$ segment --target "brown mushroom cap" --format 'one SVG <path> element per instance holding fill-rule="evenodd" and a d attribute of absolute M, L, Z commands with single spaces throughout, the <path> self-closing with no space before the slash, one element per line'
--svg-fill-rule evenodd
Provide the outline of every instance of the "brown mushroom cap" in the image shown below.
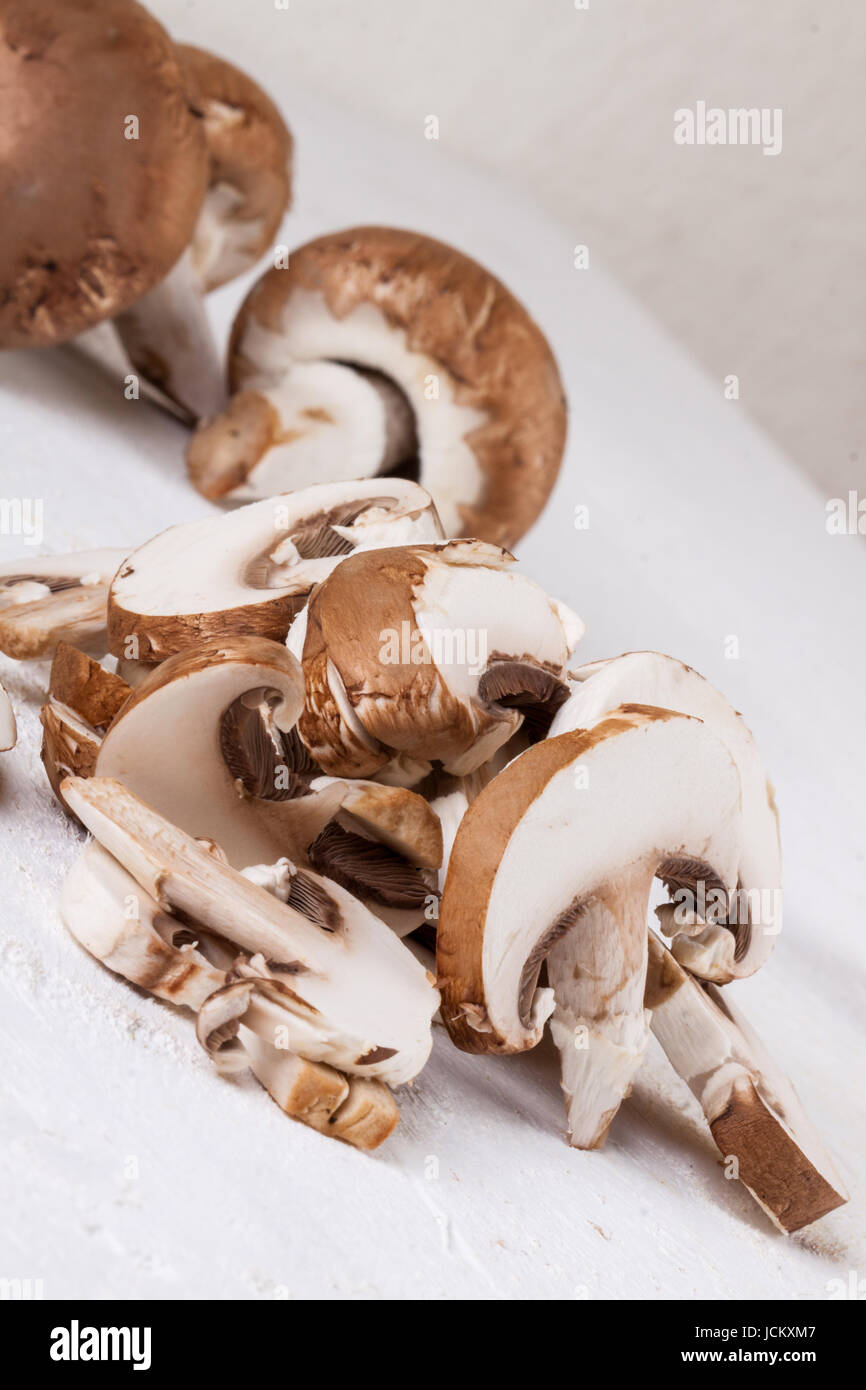
<path fill-rule="evenodd" d="M 197 94 L 196 102 L 202 112 L 210 167 L 209 187 L 228 186 L 238 197 L 228 217 L 243 238 L 243 251 L 250 265 L 259 258 L 273 241 L 283 215 L 290 204 L 293 144 L 292 136 L 274 102 L 246 73 L 214 54 L 194 46 L 176 44 L 175 51 Z M 232 278 L 233 271 L 219 258 L 214 264 L 202 263 L 204 289 L 212 290 Z M 193 261 L 197 266 L 201 258 L 196 237 L 193 241 Z"/>
<path fill-rule="evenodd" d="M 9 348 L 60 343 L 131 304 L 163 278 L 190 240 L 207 186 L 208 167 L 203 124 L 188 103 L 183 72 L 170 39 L 161 25 L 133 0 L 4 0 L 0 22 L 0 124 L 5 156 L 0 167 L 0 200 L 5 230 L 0 242 L 0 344 Z M 139 119 L 138 139 L 125 138 L 129 116 Z"/>
<path fill-rule="evenodd" d="M 566 430 L 566 405 L 556 362 L 543 333 L 510 291 L 481 265 L 446 244 L 410 231 L 376 226 L 355 228 L 322 236 L 291 252 L 289 268 L 269 270 L 253 288 L 236 317 L 230 352 L 229 375 L 232 392 L 240 390 L 255 373 L 243 350 L 248 331 L 259 326 L 279 334 L 284 309 L 297 291 L 320 291 L 335 318 L 341 319 L 366 302 L 382 312 L 391 326 L 405 331 L 408 350 L 425 354 L 441 365 L 455 383 L 457 403 L 482 411 L 488 418 L 468 436 L 484 481 L 478 501 L 461 507 L 462 533 L 509 547 L 538 517 L 554 484 L 562 457 Z"/>

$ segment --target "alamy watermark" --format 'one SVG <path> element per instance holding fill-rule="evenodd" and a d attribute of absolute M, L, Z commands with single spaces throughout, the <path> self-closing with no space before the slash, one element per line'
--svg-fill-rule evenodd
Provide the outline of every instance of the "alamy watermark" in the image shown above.
<path fill-rule="evenodd" d="M 379 632 L 379 659 L 382 664 L 412 666 L 434 664 L 438 667 L 449 666 L 465 667 L 471 675 L 481 675 L 487 667 L 488 637 L 486 629 L 464 628 L 427 628 L 415 627 L 405 619 L 398 628 L 384 629 Z"/>
<path fill-rule="evenodd" d="M 0 534 L 22 536 L 26 545 L 41 545 L 44 537 L 44 504 L 42 498 L 22 497 L 0 498 Z"/>
<path fill-rule="evenodd" d="M 698 100 L 693 108 L 679 108 L 674 113 L 673 139 L 676 144 L 693 146 L 714 145 L 750 145 L 760 147 L 764 155 L 775 156 L 781 152 L 783 139 L 783 113 L 781 108 L 723 108 L 708 106 L 704 100 Z"/>

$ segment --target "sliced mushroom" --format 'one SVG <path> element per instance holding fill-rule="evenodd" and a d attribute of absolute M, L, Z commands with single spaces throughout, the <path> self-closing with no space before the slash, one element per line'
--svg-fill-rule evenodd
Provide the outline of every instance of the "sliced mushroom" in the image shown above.
<path fill-rule="evenodd" d="M 60 906 L 63 923 L 86 950 L 119 975 L 163 999 L 198 1010 L 209 995 L 225 984 L 225 971 L 214 967 L 196 947 L 187 927 L 169 915 L 109 853 L 94 840 L 87 845 L 67 875 L 62 891 Z"/>
<path fill-rule="evenodd" d="M 288 268 L 268 271 L 252 290 L 235 320 L 230 359 L 231 404 L 225 414 L 200 428 L 187 454 L 194 484 L 208 497 L 252 498 L 326 479 L 352 478 L 399 470 L 419 481 L 433 495 L 448 535 L 474 535 L 506 546 L 514 543 L 536 519 L 556 479 L 564 444 L 567 413 L 556 363 L 544 335 L 511 293 L 484 268 L 449 246 L 415 233 L 390 228 L 362 227 L 318 238 L 291 253 Z"/>
<path fill-rule="evenodd" d="M 17 726 L 13 707 L 5 688 L 0 682 L 0 751 L 9 751 L 15 746 L 17 739 Z"/>
<path fill-rule="evenodd" d="M 12 561 L 0 565 L 0 651 L 15 659 L 30 659 L 50 655 L 61 640 L 104 651 L 108 584 L 128 553 L 121 550 L 101 550 Z"/>
<path fill-rule="evenodd" d="M 658 939 L 651 935 L 645 1004 L 652 1012 L 652 1028 L 677 1073 L 685 1079 L 706 1115 L 714 1141 L 725 1160 L 736 1159 L 737 1175 L 780 1230 L 792 1233 L 845 1203 L 849 1196 L 791 1084 L 729 1001 L 730 992 L 698 984 Z"/>
<path fill-rule="evenodd" d="M 652 881 L 659 866 L 674 857 L 700 859 L 721 883 L 734 886 L 742 836 L 738 774 L 725 747 L 698 721 L 660 709 L 626 705 L 588 731 L 566 733 L 529 748 L 500 773 L 470 805 L 455 837 L 440 909 L 437 950 L 444 1019 L 454 1042 L 468 1052 L 516 1052 L 535 1046 L 552 1012 L 552 1033 L 560 1053 L 571 1141 L 577 1147 L 599 1147 L 641 1061 L 648 1036 L 643 1000 L 647 955 L 646 912 Z M 537 989 L 540 968 L 546 958 L 550 989 Z"/>
<path fill-rule="evenodd" d="M 280 981 L 245 972 L 245 978 L 233 980 L 206 1001 L 197 1020 L 198 1038 L 220 1068 L 230 1072 L 248 1065 L 282 1110 L 320 1132 L 367 1150 L 375 1148 L 389 1136 L 398 1121 L 399 1111 L 386 1085 L 381 1081 L 360 1076 L 347 1076 L 329 1066 L 307 1060 L 277 1045 L 274 1040 L 285 1027 L 283 1002 L 286 988 Z"/>
<path fill-rule="evenodd" d="M 424 970 L 381 921 L 335 883 L 327 886 L 341 918 L 336 931 L 315 923 L 243 877 L 191 837 L 145 805 L 119 782 L 100 778 L 68 778 L 61 789 L 69 805 L 108 852 L 114 856 L 165 911 L 213 930 L 252 955 L 260 954 L 280 980 L 280 1023 L 288 1050 L 351 1073 L 379 1078 L 395 1085 L 411 1079 L 424 1065 L 431 1046 L 430 1021 L 439 997 Z"/>
<path fill-rule="evenodd" d="M 86 777 L 94 775 L 97 760 L 103 737 L 102 733 L 84 720 L 72 709 L 58 701 L 50 699 L 39 710 L 43 733 L 41 756 L 51 787 L 64 809 L 69 811 L 60 789 L 64 778 L 70 775 Z"/>
<path fill-rule="evenodd" d="M 583 629 L 580 620 L 511 566 L 513 558 L 498 548 L 475 540 L 433 545 L 415 545 L 350 556 L 315 590 L 289 638 L 290 648 L 301 651 L 307 697 L 298 730 L 314 761 L 328 774 L 352 776 L 380 775 L 392 760 L 408 760 L 417 783 L 437 760 L 456 776 L 469 773 L 491 758 L 523 724 L 527 707 L 519 707 L 517 696 L 549 706 L 563 695 L 563 667 Z M 508 667 L 507 700 L 499 703 L 494 671 Z"/>
<path fill-rule="evenodd" d="M 750 975 L 768 959 L 781 927 L 781 862 L 778 816 L 774 795 L 752 735 L 741 716 L 710 683 L 682 662 L 655 652 L 634 652 L 580 669 L 573 674 L 577 683 L 567 703 L 558 712 L 551 727 L 552 736 L 578 728 L 589 728 L 625 701 L 650 704 L 700 718 L 727 748 L 739 774 L 742 792 L 743 840 L 736 894 L 729 898 L 715 884 L 700 879 L 700 867 L 674 862 L 660 866 L 659 875 L 678 898 L 676 910 L 667 916 L 670 926 L 691 921 L 689 907 L 708 903 L 717 909 L 700 930 L 673 931 L 672 952 L 692 973 L 719 983 Z"/>
<path fill-rule="evenodd" d="M 237 634 L 256 634 L 282 641 L 313 586 L 326 577 L 345 556 L 358 549 L 412 541 L 437 540 L 443 533 L 429 496 L 417 485 L 396 478 L 313 486 L 302 492 L 271 498 L 225 515 L 169 528 L 129 555 L 112 584 L 109 599 L 109 645 L 119 659 L 136 650 L 140 661 L 154 664 L 202 639 L 225 640 Z"/>
<path fill-rule="evenodd" d="M 96 729 L 104 731 L 122 707 L 131 692 L 130 686 L 118 675 L 104 668 L 85 653 L 65 642 L 60 642 L 55 651 L 49 679 L 49 698 L 70 708 L 83 720 Z"/>
<path fill-rule="evenodd" d="M 298 870 L 314 867 L 330 878 L 335 838 L 350 839 L 355 851 L 332 863 L 337 881 L 377 907 L 409 907 L 398 895 L 410 878 L 419 885 L 411 903 L 432 890 L 422 871 L 435 869 L 442 860 L 441 832 L 434 812 L 421 797 L 401 788 L 317 777 L 303 746 L 292 736 L 304 695 L 300 667 L 284 646 L 262 638 L 238 637 L 222 644 L 198 644 L 159 665 L 136 689 L 113 722 L 99 751 L 97 775 L 116 777 L 157 810 L 194 835 L 218 841 L 234 868 L 259 867 L 267 876 L 281 860 L 291 867 L 292 905 L 303 911 L 300 894 L 314 895 L 314 878 Z M 383 857 L 390 856 L 385 878 L 372 885 L 366 861 L 373 856 L 380 868 Z M 405 925 L 408 931 L 417 920 L 417 910 Z"/>

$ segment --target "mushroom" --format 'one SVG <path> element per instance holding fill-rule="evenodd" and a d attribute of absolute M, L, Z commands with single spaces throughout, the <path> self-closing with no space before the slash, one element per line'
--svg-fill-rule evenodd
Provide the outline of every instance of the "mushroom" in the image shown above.
<path fill-rule="evenodd" d="M 399 787 L 319 777 L 293 728 L 304 697 L 299 665 L 284 646 L 263 638 L 239 637 L 222 644 L 199 644 L 162 663 L 138 686 L 113 721 L 98 752 L 95 770 L 99 776 L 115 777 L 191 834 L 216 840 L 224 849 L 229 863 L 295 906 L 309 893 L 320 894 L 318 874 L 344 886 L 403 935 L 418 925 L 435 886 L 435 871 L 442 859 L 442 836 L 437 817 L 422 797 Z"/>
<path fill-rule="evenodd" d="M 191 836 L 149 808 L 118 781 L 99 777 L 66 779 L 62 789 L 68 804 L 100 843 L 165 911 L 216 933 L 252 956 L 261 955 L 269 977 L 269 993 L 279 984 L 280 1021 L 287 1050 L 347 1072 L 396 1085 L 411 1080 L 424 1065 L 431 1047 L 430 1020 L 439 1000 L 431 978 L 385 925 L 339 885 L 328 883 L 326 893 L 335 913 L 330 919 L 305 915 L 252 883 Z"/>
<path fill-rule="evenodd" d="M 226 1049 L 233 1046 L 231 1070 L 247 1064 L 285 1112 L 322 1132 L 364 1148 L 375 1148 L 393 1129 L 399 1113 L 385 1084 L 360 1077 L 349 1078 L 322 1063 L 312 1063 L 275 1046 L 273 1029 L 283 1023 L 279 1013 L 275 1023 L 260 1006 L 250 1021 L 262 1029 L 263 1037 L 237 1021 L 247 1010 L 237 1008 L 234 998 L 226 1011 L 226 998 L 236 992 L 231 980 L 240 960 L 227 942 L 171 917 L 97 841 L 90 841 L 67 876 L 61 896 L 61 914 L 65 924 L 81 945 L 110 969 L 162 999 L 200 1013 L 199 1035 L 220 1069 L 225 1069 Z"/>
<path fill-rule="evenodd" d="M 248 75 L 216 55 L 188 45 L 174 46 L 194 111 L 202 117 L 207 149 L 208 183 L 189 245 L 165 279 L 116 318 L 115 327 L 134 367 L 190 419 L 208 418 L 226 405 L 222 366 L 209 329 L 202 295 L 252 268 L 269 245 L 290 202 L 292 139 L 275 105 Z"/>
<path fill-rule="evenodd" d="M 190 252 L 195 279 L 206 293 L 249 271 L 271 245 L 291 200 L 293 138 L 275 104 L 250 76 L 221 57 L 191 45 L 176 44 L 175 51 L 194 86 L 196 105 L 203 116 L 209 166 L 208 189 L 194 229 Z"/>
<path fill-rule="evenodd" d="M 523 307 L 493 275 L 457 250 L 420 234 L 392 228 L 362 227 L 320 237 L 291 252 L 288 267 L 268 271 L 253 288 L 235 319 L 229 362 L 230 403 L 222 415 L 200 426 L 187 451 L 188 466 L 195 485 L 208 497 L 246 500 L 323 481 L 400 472 L 419 481 L 434 497 L 447 534 L 473 536 L 510 546 L 534 523 L 555 482 L 564 446 L 567 412 L 556 363 L 545 337 Z"/>
<path fill-rule="evenodd" d="M 787 1077 L 769 1057 L 749 1026 L 717 988 L 699 984 L 656 937 L 650 936 L 645 1004 L 652 1012 L 652 1029 L 677 1073 L 684 1078 L 703 1109 L 716 1145 L 726 1161 L 736 1158 L 738 1176 L 780 1230 L 792 1233 L 845 1203 L 849 1197 Z"/>
<path fill-rule="evenodd" d="M 122 550 L 99 550 L 56 556 L 35 557 L 0 564 L 0 651 L 16 659 L 30 659 L 51 655 L 58 642 L 65 640 L 104 652 L 108 588 L 111 578 L 128 554 Z"/>
<path fill-rule="evenodd" d="M 469 540 L 438 545 L 414 545 L 348 556 L 314 592 L 288 637 L 290 648 L 301 654 L 307 695 L 298 731 L 313 760 L 327 774 L 353 776 L 387 775 L 388 764 L 402 766 L 409 781 L 421 781 L 435 760 L 457 776 L 472 772 L 493 756 L 532 715 L 540 732 L 567 693 L 563 675 L 565 662 L 582 632 L 581 620 L 513 568 L 513 557 L 497 547 Z"/>
<path fill-rule="evenodd" d="M 110 969 L 162 999 L 198 1010 L 207 997 L 225 984 L 225 971 L 212 965 L 196 947 L 188 927 L 164 911 L 159 904 L 97 841 L 90 841 L 70 870 L 62 888 L 60 907 L 63 922 L 82 946 Z"/>
<path fill-rule="evenodd" d="M 381 1080 L 355 1075 L 348 1076 L 322 1063 L 313 1062 L 274 1044 L 285 1024 L 285 983 L 269 974 L 260 956 L 245 966 L 240 964 L 237 974 L 205 1002 L 197 1018 L 197 1037 L 219 1069 L 233 1072 L 248 1065 L 278 1105 L 288 1114 L 320 1132 L 367 1150 L 377 1147 L 392 1133 L 400 1114 L 388 1088 Z"/>
<path fill-rule="evenodd" d="M 207 189 L 208 165 L 204 124 L 191 108 L 185 75 L 171 40 L 160 24 L 132 0 L 5 0 L 2 20 L 4 41 L 0 50 L 0 122 L 7 141 L 0 186 L 5 231 L 0 258 L 0 346 L 17 348 L 65 343 L 92 325 L 117 317 L 164 280 L 189 244 Z"/>
<path fill-rule="evenodd" d="M 115 656 L 154 664 L 201 639 L 225 640 L 237 634 L 256 634 L 282 641 L 313 586 L 329 574 L 343 557 L 360 548 L 441 538 L 441 527 L 429 496 L 417 485 L 397 478 L 312 486 L 298 493 L 270 498 L 227 514 L 169 528 L 130 554 L 112 582 L 108 603 L 108 643 Z"/>
<path fill-rule="evenodd" d="M 552 736 L 579 728 L 589 728 L 623 702 L 650 704 L 700 718 L 725 745 L 739 773 L 742 795 L 743 841 L 736 893 L 729 899 L 715 885 L 697 879 L 685 864 L 662 876 L 679 902 L 665 917 L 673 937 L 672 950 L 679 961 L 693 973 L 718 984 L 750 975 L 768 959 L 781 927 L 781 862 L 778 817 L 773 790 L 764 769 L 753 737 L 741 716 L 709 682 L 683 662 L 657 652 L 635 652 L 586 666 L 573 673 L 574 692 L 556 714 L 550 730 Z M 696 923 L 689 916 L 689 905 L 704 906 L 703 921 Z"/>
<path fill-rule="evenodd" d="M 69 775 L 88 777 L 94 774 L 103 736 L 101 732 L 79 716 L 74 710 L 57 700 L 50 698 L 40 709 L 40 719 L 43 732 L 41 756 L 51 787 L 64 809 L 69 811 L 60 788 L 64 780 Z"/>
<path fill-rule="evenodd" d="M 620 707 L 591 729 L 566 733 L 534 745 L 508 765 L 469 806 L 454 841 L 438 918 L 437 957 L 444 1020 L 456 1045 L 469 1052 L 511 1053 L 536 1046 L 548 1017 L 560 1056 L 571 1143 L 582 1148 L 599 1147 L 642 1059 L 649 1031 L 643 1002 L 647 957 L 646 913 L 653 876 L 667 864 L 685 859 L 701 863 L 712 880 L 733 888 L 741 849 L 740 789 L 736 769 L 724 745 L 697 720 L 665 710 L 633 705 Z M 541 964 L 546 959 L 550 988 L 537 989 Z"/>
<path fill-rule="evenodd" d="M 17 726 L 13 707 L 5 688 L 0 682 L 0 751 L 9 751 L 15 746 L 17 739 Z"/>
<path fill-rule="evenodd" d="M 61 641 L 55 651 L 49 679 L 49 698 L 69 707 L 94 728 L 105 731 L 131 694 L 131 688 L 120 676 L 106 669 L 86 654 L 68 643 Z"/>

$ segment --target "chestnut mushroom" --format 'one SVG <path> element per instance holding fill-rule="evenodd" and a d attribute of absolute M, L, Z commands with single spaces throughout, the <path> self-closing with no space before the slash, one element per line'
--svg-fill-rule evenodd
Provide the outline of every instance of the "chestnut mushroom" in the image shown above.
<path fill-rule="evenodd" d="M 615 710 L 595 726 L 546 739 L 517 757 L 470 803 L 453 843 L 439 917 L 436 954 L 444 1020 L 455 1043 L 465 1051 L 510 1053 L 536 1046 L 548 1017 L 560 1056 L 571 1143 L 582 1148 L 599 1148 L 642 1059 L 649 1031 L 643 999 L 647 964 L 647 908 L 653 877 L 668 865 L 686 861 L 700 863 L 714 882 L 733 888 L 742 845 L 739 775 L 725 747 L 700 721 L 662 709 L 632 705 Z M 546 958 L 552 988 L 538 988 L 539 973 Z"/>
<path fill-rule="evenodd" d="M 208 497 L 247 500 L 320 482 L 397 472 L 416 479 L 434 498 L 448 536 L 473 536 L 511 546 L 535 522 L 555 482 L 564 447 L 567 411 L 556 363 L 546 338 L 520 303 L 490 272 L 454 248 L 417 233 L 386 227 L 359 227 L 318 238 L 291 252 L 288 267 L 269 270 L 251 291 L 236 317 L 230 348 L 228 408 L 196 432 L 186 454 L 193 483 Z"/>
<path fill-rule="evenodd" d="M 579 618 L 513 567 L 513 557 L 498 547 L 467 540 L 436 545 L 411 545 L 348 556 L 314 592 L 289 634 L 289 646 L 303 661 L 306 705 L 298 724 L 299 734 L 314 761 L 327 774 L 421 781 L 436 760 L 456 776 L 471 772 L 487 761 L 523 726 L 533 725 L 538 736 L 566 695 L 564 666 L 583 629 Z"/>

